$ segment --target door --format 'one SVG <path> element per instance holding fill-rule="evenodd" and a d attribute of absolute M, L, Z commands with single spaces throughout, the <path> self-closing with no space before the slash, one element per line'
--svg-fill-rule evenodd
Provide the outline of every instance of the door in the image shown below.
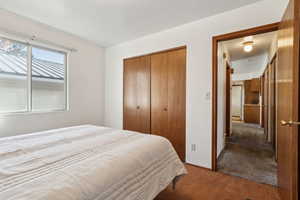
<path fill-rule="evenodd" d="M 261 96 L 262 100 L 261 111 L 261 127 L 264 128 L 265 128 L 265 117 L 264 113 L 265 105 L 265 95 L 264 97 L 265 91 L 264 86 L 265 80 L 265 76 L 264 73 L 261 77 Z"/>
<path fill-rule="evenodd" d="M 226 105 L 226 131 L 225 129 L 226 136 L 230 136 L 231 130 L 231 122 L 232 118 L 231 111 L 231 84 L 232 70 L 229 64 L 226 61 L 226 101 L 225 99 Z"/>
<path fill-rule="evenodd" d="M 168 69 L 168 57 L 167 53 L 159 53 L 151 56 L 151 133 L 155 135 L 159 135 L 169 139 L 172 135 L 169 135 L 168 126 Z"/>
<path fill-rule="evenodd" d="M 186 49 L 184 48 L 155 54 L 151 55 L 151 134 L 162 136 L 166 138 L 171 142 L 179 156 L 184 161 L 185 159 L 185 126 L 186 128 L 185 119 L 185 113 L 186 105 L 185 100 L 186 96 L 185 91 L 186 93 Z"/>
<path fill-rule="evenodd" d="M 283 200 L 298 200 L 298 125 L 295 123 L 299 121 L 299 43 L 299 0 L 290 0 L 289 4 L 282 19 L 279 30 L 278 37 L 278 60 L 276 73 L 277 77 L 276 81 L 277 87 L 277 115 L 278 121 L 277 125 L 278 135 L 278 184 L 280 193 Z"/>
<path fill-rule="evenodd" d="M 182 161 L 185 161 L 186 139 L 185 129 L 186 129 L 185 118 L 186 120 L 186 48 L 178 50 L 168 52 L 168 131 L 171 136 L 170 140 Z"/>
<path fill-rule="evenodd" d="M 268 139 L 269 131 L 269 125 L 268 127 L 269 122 L 269 118 L 268 114 L 269 112 L 269 68 L 268 66 L 264 74 L 264 94 L 263 92 L 264 98 L 264 113 L 263 111 L 264 119 L 264 132 L 266 136 L 266 139 Z"/>
<path fill-rule="evenodd" d="M 275 96 L 276 94 L 275 81 L 276 59 L 276 55 L 272 60 L 270 64 L 270 68 L 269 72 L 270 84 L 269 82 L 270 87 L 269 92 L 269 130 L 271 138 L 271 143 L 273 147 L 274 150 L 276 150 L 276 133 L 275 135 L 276 129 L 276 118 L 275 114 L 276 108 L 276 104 L 275 106 L 276 100 Z"/>
<path fill-rule="evenodd" d="M 124 91 L 123 124 L 123 129 L 128 130 L 136 131 L 144 133 L 150 133 L 150 58 L 151 57 L 147 56 L 140 57 L 129 59 L 124 60 Z"/>

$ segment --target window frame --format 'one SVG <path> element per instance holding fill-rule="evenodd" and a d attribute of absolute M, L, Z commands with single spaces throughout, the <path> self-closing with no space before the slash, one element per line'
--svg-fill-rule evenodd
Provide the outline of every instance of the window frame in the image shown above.
<path fill-rule="evenodd" d="M 56 48 L 52 46 L 40 43 L 28 42 L 27 42 L 2 35 L 0 35 L 0 38 L 8 40 L 25 45 L 27 48 L 27 77 L 26 75 L 27 82 L 26 91 L 27 101 L 26 110 L 22 111 L 16 111 L 0 112 L 0 116 L 25 115 L 29 114 L 33 114 L 54 113 L 67 112 L 70 110 L 69 103 L 69 51 L 66 51 L 59 48 Z M 32 48 L 39 48 L 39 49 L 51 51 L 59 53 L 64 54 L 64 104 L 65 102 L 64 107 L 63 109 L 45 109 L 36 111 L 32 109 Z"/>

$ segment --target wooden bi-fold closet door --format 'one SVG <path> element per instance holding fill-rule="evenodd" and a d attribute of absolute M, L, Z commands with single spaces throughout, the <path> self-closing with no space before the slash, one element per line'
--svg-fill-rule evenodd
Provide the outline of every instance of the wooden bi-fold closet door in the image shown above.
<path fill-rule="evenodd" d="M 186 136 L 185 132 L 186 122 L 186 71 L 186 48 L 179 48 L 181 49 L 172 50 L 151 55 L 151 134 L 162 136 L 168 139 L 172 143 L 180 158 L 184 161 L 185 159 L 185 146 Z"/>
<path fill-rule="evenodd" d="M 128 130 L 136 131 L 144 133 L 150 133 L 150 71 L 150 56 L 144 56 L 140 57 L 126 59 L 124 61 L 124 82 L 123 111 L 123 129 Z"/>

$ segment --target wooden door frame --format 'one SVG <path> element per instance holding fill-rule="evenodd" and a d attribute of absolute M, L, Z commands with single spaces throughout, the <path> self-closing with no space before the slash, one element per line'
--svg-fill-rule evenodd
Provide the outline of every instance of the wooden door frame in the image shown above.
<path fill-rule="evenodd" d="M 215 36 L 212 39 L 212 169 L 213 171 L 217 171 L 217 125 L 218 99 L 217 94 L 218 96 L 218 86 L 217 88 L 218 80 L 218 42 L 225 41 L 238 38 L 265 33 L 274 31 L 278 31 L 280 23 L 278 22 L 274 23 L 256 27 L 231 33 Z"/>
<path fill-rule="evenodd" d="M 265 140 L 268 141 L 268 137 L 270 133 L 269 132 L 269 109 L 270 91 L 269 85 L 270 81 L 270 72 L 269 74 L 270 68 L 270 61 L 267 65 L 267 66 L 263 73 L 264 73 L 264 81 L 265 81 L 263 86 L 265 87 L 266 85 L 266 88 L 264 88 L 264 96 L 265 94 L 264 103 L 265 103 L 264 110 L 263 110 L 265 118 L 264 119 L 265 124 L 264 128 Z M 265 114 L 266 111 L 266 116 Z"/>
<path fill-rule="evenodd" d="M 260 78 L 261 78 L 261 82 L 260 80 L 261 86 L 260 88 L 261 92 L 261 102 L 262 100 L 261 105 L 261 121 L 260 119 L 261 123 L 260 125 L 263 129 L 264 127 L 265 120 L 264 111 L 265 102 L 264 93 L 265 92 L 264 88 L 265 74 L 263 73 Z"/>
<path fill-rule="evenodd" d="M 273 94 L 270 98 L 272 99 L 273 103 L 273 107 L 276 111 L 276 80 L 277 82 L 276 78 L 277 54 L 277 50 L 271 59 L 270 62 L 270 69 L 272 70 L 273 74 L 269 74 L 271 75 L 271 88 L 272 92 L 271 94 Z M 275 113 L 274 111 L 273 116 L 274 114 L 273 119 L 271 122 L 272 129 L 273 133 L 272 144 L 275 151 L 275 158 L 277 161 L 277 149 L 276 151 L 277 146 L 277 142 L 276 125 L 277 125 L 276 112 Z M 274 64 L 275 62 L 275 66 Z M 273 83 L 272 82 L 273 80 Z M 272 85 L 273 84 L 273 87 Z"/>
<path fill-rule="evenodd" d="M 225 112 L 226 114 L 225 121 L 226 119 L 225 132 L 226 137 L 230 136 L 230 131 L 231 113 L 231 100 L 230 96 L 231 92 L 231 75 L 233 70 L 232 69 L 229 63 L 226 60 L 226 84 L 225 95 L 226 95 L 225 99 L 226 107 Z M 230 70 L 229 73 L 230 73 L 228 78 L 228 70 Z"/>

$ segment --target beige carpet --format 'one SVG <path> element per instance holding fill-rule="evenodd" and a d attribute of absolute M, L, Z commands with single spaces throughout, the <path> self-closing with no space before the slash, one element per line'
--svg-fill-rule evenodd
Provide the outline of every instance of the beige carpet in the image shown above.
<path fill-rule="evenodd" d="M 277 185 L 277 168 L 276 163 L 274 157 L 274 152 L 271 145 L 268 143 L 266 141 L 263 129 L 256 125 L 243 123 L 233 123 L 233 133 L 231 137 L 227 139 L 226 147 L 220 156 L 218 162 L 218 170 L 224 173 L 248 179 L 259 183 L 263 183 L 273 185 Z"/>

